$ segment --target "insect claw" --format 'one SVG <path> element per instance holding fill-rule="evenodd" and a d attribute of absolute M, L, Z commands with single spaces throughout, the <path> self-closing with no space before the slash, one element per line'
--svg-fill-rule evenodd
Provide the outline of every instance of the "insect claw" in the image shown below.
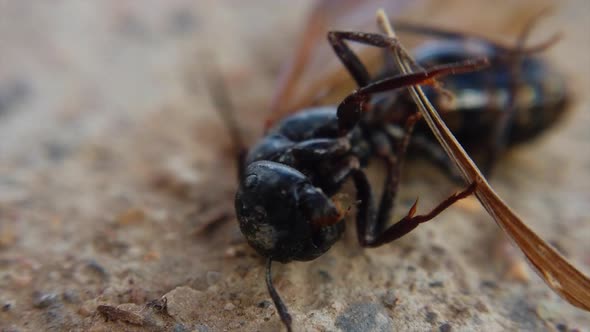
<path fill-rule="evenodd" d="M 407 217 L 411 218 L 416 214 L 418 202 L 419 202 L 419 198 L 418 196 L 412 206 L 408 212 Z"/>

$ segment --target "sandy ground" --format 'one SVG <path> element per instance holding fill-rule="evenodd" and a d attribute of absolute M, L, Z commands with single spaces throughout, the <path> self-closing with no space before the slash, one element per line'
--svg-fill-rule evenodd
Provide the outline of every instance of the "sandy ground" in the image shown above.
<path fill-rule="evenodd" d="M 236 183 L 230 141 L 208 97 L 199 67 L 203 56 L 215 57 L 226 76 L 248 141 L 258 138 L 281 59 L 290 53 L 310 3 L 262 0 L 245 3 L 241 1 L 30 1 L 0 1 L 0 331 L 140 331 L 273 331 L 282 328 L 263 283 L 263 260 L 243 242 L 232 209 Z M 590 329 L 590 314 L 575 309 L 551 292 L 506 242 L 501 232 L 474 200 L 468 200 L 395 243 L 373 250 L 361 250 L 350 231 L 329 253 L 312 262 L 275 266 L 275 283 L 292 312 L 297 330 L 324 331 L 467 331 L 480 330 L 569 331 Z M 510 152 L 500 163 L 491 184 L 533 228 L 584 271 L 590 272 L 590 186 L 589 171 L 590 75 L 589 1 L 557 2 L 556 13 L 534 32 L 541 37 L 559 30 L 566 32 L 563 40 L 546 54 L 568 76 L 575 101 L 565 121 L 540 139 Z M 465 29 L 508 40 L 493 13 L 513 22 L 523 13 L 511 10 L 513 2 L 502 2 L 483 8 L 457 0 L 425 7 L 419 14 L 436 24 Z M 404 213 L 418 194 L 425 209 L 458 188 L 428 163 L 410 163 L 400 190 L 398 214 Z M 188 89 L 187 78 L 198 82 Z"/>

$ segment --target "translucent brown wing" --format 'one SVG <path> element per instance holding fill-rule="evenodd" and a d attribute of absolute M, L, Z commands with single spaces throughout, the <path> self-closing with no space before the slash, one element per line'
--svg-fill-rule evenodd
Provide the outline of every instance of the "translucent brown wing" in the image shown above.
<path fill-rule="evenodd" d="M 503 2 L 501 6 L 486 0 L 361 0 L 318 0 L 311 9 L 291 57 L 286 60 L 279 76 L 276 89 L 272 99 L 266 127 L 288 114 L 317 103 L 338 103 L 340 99 L 354 88 L 354 82 L 337 59 L 327 41 L 326 37 L 328 30 L 376 31 L 374 13 L 381 7 L 392 19 L 418 23 L 458 31 L 487 31 L 491 32 L 490 37 L 505 37 L 498 39 L 511 39 L 506 37 L 516 37 L 522 26 L 522 17 L 535 8 L 545 8 L 551 0 L 519 0 Z M 373 71 L 382 64 L 381 51 L 368 47 L 354 48 L 359 51 L 362 61 Z M 404 36 L 403 42 L 409 47 L 420 39 Z M 487 13 L 476 20 L 465 20 L 465 16 L 483 12 Z"/>
<path fill-rule="evenodd" d="M 343 86 L 348 87 L 348 92 L 354 87 L 354 83 L 337 59 L 327 41 L 326 37 L 329 30 L 376 31 L 374 15 L 378 8 L 383 8 L 393 17 L 397 17 L 396 13 L 402 13 L 423 2 L 412 0 L 319 0 L 312 9 L 309 16 L 292 57 L 286 61 L 279 76 L 276 91 L 271 101 L 270 113 L 267 122 L 268 126 L 288 114 L 315 103 L 318 99 Z M 360 57 L 369 65 L 379 57 L 375 49 L 365 49 Z"/>

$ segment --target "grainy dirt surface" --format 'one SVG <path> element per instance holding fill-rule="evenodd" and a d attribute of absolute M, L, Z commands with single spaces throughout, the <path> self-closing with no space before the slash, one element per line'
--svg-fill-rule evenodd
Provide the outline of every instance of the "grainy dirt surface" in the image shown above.
<path fill-rule="evenodd" d="M 311 1 L 251 1 L 37 1 L 0 1 L 0 331 L 274 331 L 282 328 L 263 283 L 263 261 L 244 243 L 233 214 L 233 196 L 236 186 L 230 140 L 209 99 L 200 67 L 205 57 L 214 57 L 224 72 L 249 143 L 259 137 L 281 59 L 290 53 Z M 275 283 L 293 315 L 296 330 L 323 331 L 501 331 L 582 331 L 590 328 L 590 315 L 574 308 L 556 296 L 532 272 L 475 200 L 467 200 L 395 243 L 374 250 L 363 250 L 354 242 L 353 228 L 329 253 L 312 262 L 275 266 Z M 539 39 L 561 29 L 566 37 L 545 54 L 567 77 L 576 100 L 565 120 L 541 138 L 508 153 L 501 162 L 491 183 L 528 224 L 583 270 L 590 273 L 590 156 L 588 152 L 590 113 L 590 2 L 583 0 L 555 2 L 556 12 L 534 31 Z M 538 2 L 530 1 L 530 9 L 505 1 L 491 3 L 454 0 L 428 4 L 412 15 L 442 25 L 512 41 L 504 35 L 521 16 L 540 10 Z M 400 192 L 398 215 L 407 210 L 417 195 L 424 210 L 458 188 L 429 163 L 409 163 Z"/>

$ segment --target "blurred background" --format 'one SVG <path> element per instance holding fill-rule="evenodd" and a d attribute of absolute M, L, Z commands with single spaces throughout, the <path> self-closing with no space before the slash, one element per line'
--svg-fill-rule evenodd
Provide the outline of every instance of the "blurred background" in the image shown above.
<path fill-rule="evenodd" d="M 314 1 L 154 1 L 0 1 L 0 327 L 1 331 L 82 330 L 146 330 L 163 331 L 278 330 L 281 326 L 263 282 L 263 261 L 243 241 L 233 214 L 233 196 L 237 185 L 230 139 L 208 94 L 205 70 L 213 59 L 227 84 L 248 144 L 260 138 L 281 67 L 293 52 Z M 373 250 L 360 250 L 352 232 L 326 255 L 310 263 L 295 263 L 275 267 L 276 285 L 294 316 L 296 328 L 313 331 L 466 330 L 568 331 L 590 327 L 590 315 L 575 309 L 553 294 L 532 271 L 474 199 L 466 201 L 426 226 L 391 245 Z M 590 2 L 585 0 L 553 1 L 484 1 L 454 0 L 413 2 L 394 0 L 394 18 L 475 33 L 511 44 L 528 18 L 549 5 L 555 10 L 533 30 L 532 42 L 544 40 L 558 30 L 565 34 L 561 41 L 542 54 L 566 77 L 574 100 L 563 121 L 536 140 L 508 152 L 499 163 L 491 183 L 532 228 L 587 273 L 590 269 L 590 180 L 587 176 L 589 167 L 590 46 L 589 29 Z M 456 185 L 430 163 L 417 161 L 404 175 L 397 211 L 400 216 L 419 195 L 424 210 L 456 189 Z M 166 313 L 157 299 L 167 298 Z M 100 305 L 122 309 L 114 314 Z M 345 20 L 336 28 L 350 29 Z"/>

